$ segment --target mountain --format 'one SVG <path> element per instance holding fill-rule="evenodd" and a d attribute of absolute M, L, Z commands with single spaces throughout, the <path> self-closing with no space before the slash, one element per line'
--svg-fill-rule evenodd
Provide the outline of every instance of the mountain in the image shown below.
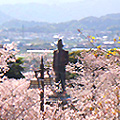
<path fill-rule="evenodd" d="M 23 27 L 27 28 L 31 27 L 31 28 L 39 26 L 42 27 L 48 27 L 46 26 L 50 24 L 46 22 L 40 22 L 30 21 L 26 21 L 15 19 L 11 20 L 7 22 L 5 22 L 0 26 L 4 28 L 4 27 L 7 28 L 13 28 L 18 29 Z"/>
<path fill-rule="evenodd" d="M 109 14 L 98 18 L 96 17 L 88 17 L 83 19 L 79 21 L 79 25 L 80 23 L 82 27 L 83 26 L 84 28 L 84 26 L 88 29 L 92 29 L 105 30 L 109 30 L 113 27 L 117 27 L 116 26 L 120 28 L 120 13 L 116 13 L 118 14 Z"/>
<path fill-rule="evenodd" d="M 62 32 L 69 32 L 67 31 L 76 32 L 80 27 L 80 29 L 83 28 L 85 30 L 89 30 L 93 29 L 100 30 L 120 30 L 120 13 L 116 14 L 110 14 L 100 17 L 94 17 L 92 16 L 84 18 L 80 20 L 74 20 L 66 22 L 58 23 L 52 23 L 42 22 L 28 21 L 14 20 L 7 22 L 1 25 L 3 26 L 0 27 L 10 28 L 8 29 L 15 30 L 22 30 L 23 26 L 24 28 L 24 30 L 28 32 L 41 32 L 45 33 Z"/>
<path fill-rule="evenodd" d="M 7 15 L 4 13 L 0 11 L 0 25 L 13 19 L 13 18 L 8 15 Z"/>
<path fill-rule="evenodd" d="M 52 4 L 52 5 L 33 3 L 26 4 L 4 5 L 0 5 L 0 10 L 6 14 L 12 16 L 12 17 L 20 20 L 31 21 L 46 22 L 53 23 L 57 23 L 69 21 L 74 20 L 79 20 L 86 17 L 91 16 L 99 17 L 104 15 L 112 13 L 116 13 L 120 12 L 120 6 L 119 8 L 120 2 L 120 1 L 116 0 L 79 0 L 81 1 L 70 3 Z"/>

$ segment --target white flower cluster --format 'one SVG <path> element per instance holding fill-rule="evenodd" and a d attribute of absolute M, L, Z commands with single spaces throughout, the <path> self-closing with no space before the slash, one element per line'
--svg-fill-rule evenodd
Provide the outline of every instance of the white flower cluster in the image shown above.
<path fill-rule="evenodd" d="M 16 61 L 15 56 L 17 52 L 18 54 L 18 51 L 15 44 L 13 43 L 9 44 L 5 44 L 2 49 L 1 47 L 0 49 L 0 76 L 3 76 L 4 74 L 5 73 L 9 70 L 8 65 L 7 63 L 10 62 L 15 62 Z"/>
<path fill-rule="evenodd" d="M 75 64 L 70 63 L 65 69 L 71 73 L 76 73 L 77 75 L 74 79 L 68 80 L 66 80 L 66 88 L 67 94 L 71 95 L 70 96 L 69 100 L 65 101 L 65 100 L 62 101 L 58 99 L 58 101 L 54 103 L 54 102 L 49 103 L 51 104 L 44 104 L 45 109 L 43 113 L 40 110 L 40 93 L 43 91 L 40 89 L 28 89 L 30 84 L 26 79 L 15 80 L 13 79 L 9 80 L 9 79 L 4 77 L 4 82 L 0 84 L 0 115 L 1 119 L 18 120 L 42 120 L 44 115 L 44 119 L 49 120 L 102 120 L 106 119 L 113 120 L 119 120 L 120 118 L 120 59 L 113 56 L 109 57 L 111 58 L 107 58 L 104 54 L 97 57 L 94 56 L 93 52 L 87 52 L 83 51 L 82 56 L 83 57 L 79 58 L 82 62 L 82 64 L 79 63 L 79 61 Z M 53 89 L 49 86 L 45 86 L 45 99 L 46 101 L 47 96 L 53 93 Z M 34 75 L 29 72 L 27 74 L 26 72 L 27 79 L 29 79 Z M 77 69 L 75 68 L 79 68 L 79 70 Z M 54 89 L 56 89 L 54 85 Z"/>

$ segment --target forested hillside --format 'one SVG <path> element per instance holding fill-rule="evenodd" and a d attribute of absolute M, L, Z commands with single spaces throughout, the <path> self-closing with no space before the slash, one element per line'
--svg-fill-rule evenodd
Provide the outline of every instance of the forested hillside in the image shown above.
<path fill-rule="evenodd" d="M 84 28 L 82 29 L 87 30 L 96 29 L 101 31 L 102 30 L 104 31 L 109 30 L 111 31 L 120 30 L 120 13 L 118 14 L 110 14 L 105 16 L 99 17 L 101 18 L 93 17 L 89 17 L 79 20 L 74 20 L 66 22 L 59 23 L 55 23 L 39 22 L 32 21 L 30 22 L 26 21 L 14 20 L 7 22 L 6 22 L 0 26 L 3 28 L 5 27 L 11 29 L 18 30 L 20 31 L 22 27 L 23 26 L 24 26 L 24 30 L 28 32 L 41 32 L 45 33 L 52 32 L 50 33 L 59 32 L 65 32 L 70 31 L 74 32 L 79 28 Z"/>

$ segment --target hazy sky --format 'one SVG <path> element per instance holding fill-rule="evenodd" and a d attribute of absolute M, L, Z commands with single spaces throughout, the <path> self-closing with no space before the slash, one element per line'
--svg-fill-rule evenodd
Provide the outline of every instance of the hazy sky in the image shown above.
<path fill-rule="evenodd" d="M 63 3 L 68 2 L 82 1 L 84 0 L 0 0 L 0 4 L 2 5 L 3 4 L 10 4 L 23 3 L 32 3 L 30 2 L 34 3 L 32 2 L 37 3 L 51 4 Z"/>

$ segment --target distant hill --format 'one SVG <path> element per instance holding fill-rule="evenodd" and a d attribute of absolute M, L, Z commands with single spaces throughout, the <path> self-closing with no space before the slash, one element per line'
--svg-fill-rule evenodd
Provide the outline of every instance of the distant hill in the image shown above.
<path fill-rule="evenodd" d="M 22 27 L 24 27 L 24 30 L 30 32 L 42 32 L 46 33 L 59 32 L 66 32 L 71 31 L 73 32 L 77 31 L 78 28 L 83 28 L 85 30 L 89 30 L 93 29 L 100 30 L 120 30 L 120 13 L 116 14 L 110 14 L 97 18 L 99 17 L 87 17 L 83 19 L 79 20 L 74 20 L 66 22 L 58 23 L 53 23 L 53 24 L 45 22 L 23 21 L 18 20 L 14 20 L 7 22 L 1 25 L 3 26 L 0 27 L 6 27 L 12 30 L 13 29 L 22 30 Z"/>
<path fill-rule="evenodd" d="M 8 15 L 7 15 L 4 13 L 0 11 L 0 25 L 13 19 L 13 18 Z"/>
<path fill-rule="evenodd" d="M 112 30 L 112 28 L 116 28 L 117 30 L 117 26 L 120 31 L 120 13 L 117 14 L 109 14 L 98 18 L 96 17 L 88 17 L 83 19 L 79 21 L 79 24 L 82 24 L 80 25 L 87 29 L 91 29 L 106 30 Z"/>
<path fill-rule="evenodd" d="M 71 3 L 67 3 L 55 4 L 51 5 L 34 3 L 24 4 L 6 5 L 0 5 L 0 10 L 4 13 L 11 16 L 12 17 L 19 20 L 30 21 L 47 22 L 52 23 L 56 23 L 65 22 L 73 20 L 79 20 L 86 17 L 91 16 L 99 17 L 104 15 L 112 13 L 116 13 L 120 12 L 120 6 L 119 8 L 120 2 L 120 0 L 117 0 L 117 3 L 116 0 L 79 0 L 81 1 Z M 109 17 L 108 15 L 107 17 Z"/>

